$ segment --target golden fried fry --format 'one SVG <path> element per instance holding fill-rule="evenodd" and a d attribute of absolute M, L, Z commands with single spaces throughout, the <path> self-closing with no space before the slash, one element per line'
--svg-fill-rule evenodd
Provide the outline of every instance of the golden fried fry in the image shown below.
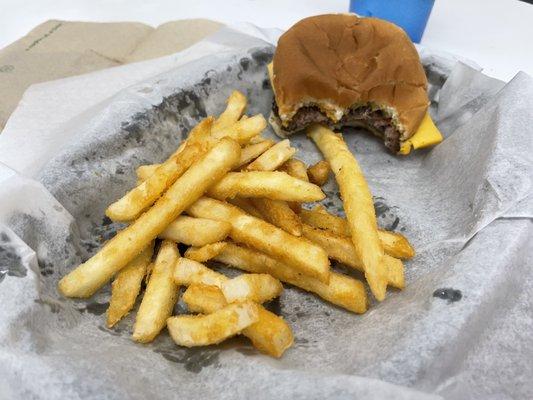
<path fill-rule="evenodd" d="M 131 310 L 141 289 L 141 285 L 142 281 L 145 276 L 152 257 L 154 244 L 152 243 L 145 248 L 142 252 L 117 274 L 112 283 L 112 290 L 110 302 L 107 312 L 107 325 L 110 329 Z"/>
<path fill-rule="evenodd" d="M 243 330 L 242 334 L 248 337 L 259 351 L 274 357 L 281 357 L 285 350 L 292 346 L 294 340 L 292 331 L 288 324 L 280 317 L 260 306 L 258 307 L 259 317 L 257 322 Z M 227 302 L 222 292 L 218 287 L 194 284 L 188 287 L 183 296 L 184 301 L 191 312 L 210 314 L 226 306 Z"/>
<path fill-rule="evenodd" d="M 247 327 L 258 321 L 259 318 L 258 305 L 248 300 L 247 302 L 230 304 L 223 308 L 209 315 L 179 316 L 168 318 L 167 325 L 169 331 L 172 338 L 178 345 L 187 347 L 202 346 L 217 344 L 239 333 Z"/>
<path fill-rule="evenodd" d="M 327 128 L 320 125 L 313 125 L 307 129 L 309 137 L 313 140 L 331 166 L 336 178 L 339 187 L 353 242 L 358 256 L 364 267 L 365 275 L 371 290 L 378 301 L 385 299 L 387 283 L 387 269 L 383 261 L 384 255 L 383 247 L 379 238 L 376 217 L 371 192 L 360 168 L 354 156 L 348 148 L 341 135 L 337 135 Z"/>
<path fill-rule="evenodd" d="M 276 144 L 270 148 L 254 161 L 245 168 L 250 171 L 272 171 L 276 169 L 284 163 L 295 154 L 296 150 L 295 148 L 290 147 L 290 143 L 288 139 L 286 139 Z"/>
<path fill-rule="evenodd" d="M 179 253 L 176 244 L 169 241 L 163 241 L 155 262 L 152 273 L 136 317 L 133 335 L 133 340 L 144 343 L 152 341 L 165 326 L 167 319 L 171 314 L 178 297 L 178 288 L 172 277 L 174 266 L 179 257 Z"/>
<path fill-rule="evenodd" d="M 191 247 L 187 249 L 184 256 L 192 260 L 199 262 L 205 262 L 211 259 L 221 252 L 224 248 L 226 246 L 226 242 L 214 242 L 216 243 L 207 244 L 201 247 Z"/>
<path fill-rule="evenodd" d="M 175 182 L 151 208 L 131 224 L 106 243 L 98 253 L 64 277 L 59 282 L 59 291 L 66 297 L 88 297 L 110 280 L 112 276 L 126 265 L 134 258 L 174 220 L 180 215 L 182 211 L 203 195 L 208 188 L 219 180 L 233 167 L 240 157 L 240 146 L 234 141 L 230 139 L 222 139 L 219 144 L 197 162 Z"/>
<path fill-rule="evenodd" d="M 263 116 L 260 113 L 251 117 L 242 120 L 242 118 L 233 125 L 218 129 L 213 129 L 211 135 L 208 139 L 203 139 L 203 142 L 212 144 L 222 138 L 227 137 L 231 138 L 238 142 L 240 145 L 244 145 L 248 144 L 251 138 L 256 136 L 262 132 L 265 128 L 267 123 Z M 198 140 L 198 142 L 202 142 L 202 140 Z"/>
<path fill-rule="evenodd" d="M 247 300 L 251 300 L 260 304 L 271 300 L 274 298 L 279 296 L 283 290 L 283 287 L 280 281 L 267 274 L 243 274 L 239 276 L 224 282 L 221 288 L 226 300 L 228 303 L 237 302 L 241 302 Z"/>
<path fill-rule="evenodd" d="M 327 252 L 329 257 L 357 270 L 364 272 L 363 266 L 361 261 L 357 255 L 353 244 L 349 237 L 341 236 L 335 234 L 329 231 L 311 227 L 303 223 L 302 228 L 304 236 L 321 247 Z M 396 288 L 403 289 L 405 285 L 404 278 L 404 272 L 403 263 L 399 260 L 385 254 L 383 263 L 384 262 L 388 270 L 388 283 Z"/>
<path fill-rule="evenodd" d="M 241 153 L 241 157 L 238 164 L 237 163 L 236 169 L 237 169 L 245 165 L 254 160 L 262 154 L 267 150 L 274 145 L 275 142 L 271 140 L 264 140 L 257 143 L 247 145 L 242 149 Z"/>
<path fill-rule="evenodd" d="M 312 166 L 308 168 L 307 172 L 310 182 L 311 182 L 319 186 L 323 186 L 327 181 L 329 177 L 330 169 L 329 162 L 322 160 Z"/>
<path fill-rule="evenodd" d="M 237 207 L 238 207 L 247 213 L 253 216 L 258 218 L 263 219 L 263 217 L 261 213 L 255 207 L 251 202 L 250 199 L 238 197 L 236 197 L 232 199 L 227 199 L 227 202 Z"/>
<path fill-rule="evenodd" d="M 165 230 L 158 235 L 159 238 L 166 239 L 192 246 L 202 246 L 220 241 L 227 237 L 231 229 L 231 224 L 225 222 L 208 219 L 183 216 L 180 216 L 166 227 Z"/>
<path fill-rule="evenodd" d="M 191 165 L 195 160 L 203 154 L 204 150 L 200 144 L 192 142 L 186 142 L 181 146 L 182 150 L 175 153 L 155 170 L 144 182 L 130 191 L 124 196 L 108 207 L 105 214 L 112 220 L 117 221 L 130 221 L 136 219 L 143 211 L 154 203 L 162 193 L 182 175 Z M 206 118 L 195 127 L 191 135 L 202 137 L 209 135 L 214 118 Z"/>
<path fill-rule="evenodd" d="M 209 190 L 209 196 L 222 200 L 235 197 L 262 197 L 274 200 L 283 200 L 309 202 L 318 201 L 324 199 L 325 195 L 319 187 L 315 185 L 290 176 L 286 173 L 277 171 L 251 171 L 249 172 L 232 172 L 228 174 Z"/>
<path fill-rule="evenodd" d="M 313 277 L 327 284 L 329 277 L 329 260 L 324 250 L 308 241 L 291 235 L 280 229 L 260 219 L 250 216 L 238 208 L 220 201 L 204 197 L 189 207 L 187 213 L 196 217 L 209 218 L 229 222 L 233 225 L 229 236 L 236 241 L 251 246 L 272 256 L 283 260 L 303 274 Z"/>
<path fill-rule="evenodd" d="M 282 263 L 264 254 L 252 249 L 239 246 L 230 242 L 221 253 L 214 258 L 216 260 L 236 268 L 253 273 L 267 273 L 282 281 L 316 294 L 325 300 L 356 313 L 364 313 L 367 308 L 367 299 L 365 289 L 363 283 L 355 279 L 332 271 L 330 274 L 329 284 L 325 284 L 315 279 L 301 274 L 296 270 L 290 266 Z"/>
<path fill-rule="evenodd" d="M 160 164 L 150 164 L 148 165 L 143 165 L 139 166 L 136 170 L 136 174 L 138 179 L 141 183 L 147 180 L 150 176 L 154 174 L 157 169 L 162 165 Z"/>
<path fill-rule="evenodd" d="M 299 216 L 302 222 L 314 227 L 327 230 L 337 235 L 350 237 L 350 230 L 347 221 L 343 218 L 329 213 L 324 209 L 318 206 L 311 210 L 301 210 Z M 415 255 L 415 251 L 405 237 L 399 233 L 382 230 L 378 230 L 378 235 L 384 249 L 385 253 L 393 257 L 401 259 L 410 259 Z"/>
<path fill-rule="evenodd" d="M 237 122 L 246 109 L 247 103 L 247 99 L 243 94 L 238 91 L 233 91 L 228 98 L 226 108 L 224 112 L 218 117 L 213 126 L 215 130 L 227 127 L 232 125 Z"/>
<path fill-rule="evenodd" d="M 222 288 L 223 284 L 229 279 L 224 275 L 212 270 L 204 265 L 200 263 L 187 258 L 180 258 L 176 264 L 173 275 L 174 280 L 178 286 L 179 285 L 188 286 L 192 284 L 200 284 L 216 286 Z"/>
<path fill-rule="evenodd" d="M 304 181 L 309 181 L 307 170 L 305 163 L 297 159 L 292 158 L 287 160 L 284 164 L 280 166 L 279 170 L 285 172 L 294 177 Z"/>
<path fill-rule="evenodd" d="M 296 214 L 285 201 L 274 200 L 262 198 L 249 199 L 255 207 L 263 216 L 266 221 L 278 227 L 295 236 L 301 236 L 302 233 L 301 222 L 299 218 Z"/>

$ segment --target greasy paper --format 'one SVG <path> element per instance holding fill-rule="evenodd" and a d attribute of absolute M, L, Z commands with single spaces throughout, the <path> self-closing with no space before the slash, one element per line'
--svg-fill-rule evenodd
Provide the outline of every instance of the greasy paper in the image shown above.
<path fill-rule="evenodd" d="M 88 300 L 65 300 L 56 291 L 58 279 L 92 254 L 121 227 L 104 218 L 105 207 L 133 186 L 138 165 L 163 161 L 199 119 L 223 111 L 225 98 L 236 88 L 249 97 L 248 114 L 269 113 L 273 98 L 265 70 L 274 50 L 271 44 L 226 28 L 185 52 L 188 61 L 141 80 L 58 125 L 54 135 L 61 136 L 60 146 L 36 147 L 24 142 L 39 164 L 27 160 L 12 170 L 15 159 L 0 167 L 0 375 L 0 395 L 56 399 L 67 397 L 96 398 L 307 398 L 421 399 L 442 398 L 530 398 L 533 394 L 533 349 L 531 308 L 533 295 L 531 201 L 533 102 L 533 79 L 522 72 L 507 84 L 485 77 L 480 71 L 424 49 L 420 50 L 430 82 L 431 111 L 446 140 L 436 147 L 400 157 L 387 153 L 381 141 L 360 130 L 345 130 L 345 138 L 361 165 L 373 193 L 379 226 L 406 234 L 418 252 L 414 259 L 405 263 L 407 283 L 405 291 L 389 291 L 387 299 L 360 316 L 341 310 L 305 292 L 289 287 L 270 308 L 285 318 L 294 330 L 295 344 L 279 361 L 260 354 L 243 338 L 236 338 L 217 346 L 194 349 L 178 348 L 164 332 L 152 344 L 140 345 L 130 341 L 134 311 L 113 329 L 105 328 L 105 316 L 109 295 L 109 285 Z M 298 157 L 311 164 L 322 157 L 304 134 L 291 138 Z M 332 178 L 324 188 L 329 197 L 324 204 L 333 212 L 343 213 L 336 186 Z M 7 135 L 0 147 L 17 148 L 17 135 Z M 53 85 L 42 87 L 41 95 L 52 93 Z M 181 301 L 174 312 L 187 312 Z"/>

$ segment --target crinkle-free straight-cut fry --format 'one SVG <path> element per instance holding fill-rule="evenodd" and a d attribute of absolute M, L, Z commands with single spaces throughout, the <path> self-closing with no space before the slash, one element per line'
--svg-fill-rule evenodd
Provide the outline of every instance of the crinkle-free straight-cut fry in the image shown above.
<path fill-rule="evenodd" d="M 221 289 L 230 280 L 224 275 L 211 270 L 203 264 L 182 258 L 176 265 L 174 277 L 176 283 L 187 286 L 201 285 L 209 290 L 202 297 L 197 291 L 185 291 L 184 300 L 192 312 L 211 313 L 225 307 L 228 303 Z M 241 332 L 250 339 L 256 348 L 263 352 L 279 358 L 286 349 L 293 344 L 293 335 L 291 329 L 283 319 L 259 306 L 259 319 L 254 325 Z M 253 293 L 254 298 L 261 298 L 261 292 Z M 253 286 L 248 288 L 253 290 L 258 289 Z"/>
<path fill-rule="evenodd" d="M 251 202 L 252 201 L 248 198 L 235 197 L 235 198 L 225 200 L 229 203 L 241 209 L 247 213 L 255 217 L 262 219 L 264 218 L 260 212 L 255 207 Z"/>
<path fill-rule="evenodd" d="M 292 331 L 289 325 L 282 318 L 267 310 L 263 307 L 258 307 L 259 318 L 257 322 L 244 329 L 241 333 L 251 340 L 255 348 L 264 353 L 276 357 L 281 357 L 286 350 L 292 346 L 294 339 Z M 227 302 L 222 292 L 218 287 L 199 284 L 193 284 L 187 288 L 183 295 L 183 299 L 190 311 L 206 314 L 212 313 L 226 306 Z"/>
<path fill-rule="evenodd" d="M 364 313 L 367 309 L 367 299 L 365 289 L 363 283 L 353 278 L 332 271 L 330 274 L 329 284 L 325 284 L 315 279 L 301 274 L 296 270 L 290 266 L 276 260 L 258 251 L 248 248 L 240 246 L 230 242 L 219 255 L 214 258 L 215 260 L 245 271 L 253 273 L 267 273 L 280 280 L 310 292 L 314 293 L 325 300 L 355 313 Z"/>
<path fill-rule="evenodd" d="M 233 225 L 229 236 L 235 241 L 248 245 L 272 256 L 283 260 L 303 274 L 316 278 L 324 283 L 328 282 L 330 270 L 329 265 L 329 260 L 325 251 L 318 246 L 302 238 L 296 237 L 262 220 L 249 215 L 238 208 L 231 205 L 211 198 L 203 197 L 188 208 L 187 213 L 196 217 L 209 218 L 229 222 Z"/>
<path fill-rule="evenodd" d="M 188 207 L 207 191 L 207 189 L 219 180 L 233 167 L 240 157 L 240 146 L 232 139 L 223 139 L 216 146 L 179 178 L 149 210 L 110 240 L 104 246 L 98 253 L 64 277 L 59 281 L 59 292 L 68 297 L 88 297 L 110 280 L 112 276 L 126 265 L 134 258 L 174 220 Z"/>
<path fill-rule="evenodd" d="M 291 147 L 288 139 L 279 142 L 270 148 L 254 161 L 247 166 L 246 169 L 252 171 L 273 171 L 279 167 L 289 159 L 296 153 L 296 149 Z"/>
<path fill-rule="evenodd" d="M 137 297 L 140 292 L 142 280 L 146 276 L 147 270 L 152 258 L 154 244 L 152 241 L 144 250 L 116 275 L 113 281 L 110 303 L 107 312 L 107 326 L 112 327 L 130 311 L 133 307 Z"/>
<path fill-rule="evenodd" d="M 227 100 L 227 104 L 225 109 L 223 113 L 218 117 L 213 126 L 214 129 L 219 129 L 227 127 L 232 125 L 237 122 L 246 109 L 247 103 L 247 99 L 245 95 L 240 92 L 235 90 L 230 95 Z"/>
<path fill-rule="evenodd" d="M 326 196 L 319 187 L 313 184 L 293 177 L 284 172 L 276 171 L 251 171 L 247 172 L 230 172 L 209 190 L 209 195 L 220 200 L 236 197 L 261 197 L 276 200 L 281 200 L 305 202 L 311 202 L 323 200 Z"/>
<path fill-rule="evenodd" d="M 213 122 L 213 117 L 207 118 L 194 128 L 189 137 L 171 157 L 157 168 L 155 172 L 147 179 L 120 199 L 108 207 L 106 214 L 110 219 L 118 221 L 130 221 L 136 218 L 147 208 L 154 203 L 161 194 L 180 176 L 184 173 L 191 164 L 216 145 L 221 138 L 228 137 L 234 139 L 240 144 L 246 144 L 250 138 L 256 135 L 266 127 L 266 121 L 262 115 L 257 115 L 243 121 L 239 121 L 231 126 L 215 131 L 211 129 Z"/>
<path fill-rule="evenodd" d="M 302 236 L 302 231 L 301 222 L 298 216 L 290 207 L 288 203 L 284 201 L 261 198 L 250 199 L 252 203 L 260 212 L 263 216 L 265 220 L 278 227 L 295 236 Z"/>
<path fill-rule="evenodd" d="M 211 259 L 221 252 L 227 244 L 226 242 L 216 242 L 214 243 L 207 244 L 201 247 L 191 247 L 187 249 L 184 255 L 185 257 L 198 262 L 205 262 Z"/>
<path fill-rule="evenodd" d="M 146 180 L 152 175 L 154 174 L 157 169 L 162 165 L 160 164 L 151 164 L 147 165 L 142 165 L 137 168 L 136 171 L 137 178 L 142 182 Z"/>
<path fill-rule="evenodd" d="M 230 304 L 219 310 L 209 315 L 185 315 L 168 318 L 167 322 L 167 326 L 171 336 L 175 343 L 181 346 L 189 347 L 202 346 L 217 344 L 229 338 L 238 334 L 244 329 L 257 322 L 259 318 L 258 305 L 250 300 L 246 302 Z"/>
<path fill-rule="evenodd" d="M 203 146 L 198 143 L 190 142 L 186 141 L 182 150 L 175 153 L 163 163 L 159 165 L 155 171 L 144 181 L 138 186 L 129 191 L 126 195 L 109 206 L 106 210 L 106 214 L 111 220 L 118 221 L 130 221 L 135 219 L 147 208 L 152 205 L 165 190 L 181 176 L 204 151 Z M 212 116 L 205 119 L 196 126 L 190 134 L 203 137 L 209 135 L 213 121 Z"/>
<path fill-rule="evenodd" d="M 223 283 L 222 287 L 222 291 L 228 303 L 250 300 L 254 301 L 260 304 L 271 300 L 280 295 L 283 290 L 283 287 L 279 280 L 268 274 L 242 274 Z"/>
<path fill-rule="evenodd" d="M 357 270 L 364 272 L 362 263 L 355 251 L 354 245 L 349 237 L 341 236 L 335 234 L 329 231 L 315 228 L 303 223 L 302 228 L 304 236 L 321 247 L 327 252 L 329 257 Z M 383 259 L 388 271 L 388 284 L 399 289 L 403 289 L 405 285 L 403 264 L 400 260 L 385 254 Z"/>
<path fill-rule="evenodd" d="M 258 157 L 271 147 L 273 146 L 275 142 L 271 140 L 264 140 L 257 143 L 250 144 L 242 148 L 241 155 L 239 162 L 235 168 L 237 169 L 247 164 L 252 161 Z"/>
<path fill-rule="evenodd" d="M 344 218 L 331 214 L 321 206 L 317 206 L 310 210 L 301 210 L 299 216 L 302 222 L 314 227 L 329 231 L 337 235 L 342 236 L 350 237 L 351 233 L 347 222 Z M 385 253 L 393 257 L 401 259 L 410 259 L 415 255 L 415 251 L 406 238 L 402 234 L 379 229 L 378 235 L 382 243 Z"/>
<path fill-rule="evenodd" d="M 244 274 L 231 280 L 224 275 L 212 270 L 201 263 L 195 261 L 184 257 L 177 262 L 173 273 L 173 278 L 176 284 L 187 286 L 194 284 L 200 284 L 214 286 L 218 287 L 223 290 L 224 294 L 229 296 L 225 299 L 229 302 L 251 300 L 260 303 L 268 301 L 278 296 L 283 289 L 280 282 L 276 279 L 265 274 Z"/>
<path fill-rule="evenodd" d="M 380 302 L 386 297 L 387 277 L 387 269 L 383 262 L 384 250 L 378 235 L 377 222 L 371 192 L 360 168 L 354 156 L 348 148 L 341 135 L 337 135 L 327 128 L 320 125 L 313 125 L 307 129 L 308 135 L 313 140 L 330 164 L 338 184 L 343 201 L 343 204 L 356 252 L 364 267 L 365 275 L 373 294 Z"/>
<path fill-rule="evenodd" d="M 227 222 L 201 218 L 197 218 L 181 215 L 167 226 L 164 231 L 159 234 L 159 238 L 166 239 L 192 246 L 202 246 L 220 241 L 227 237 L 231 229 L 231 224 Z"/>
<path fill-rule="evenodd" d="M 179 257 L 179 252 L 175 243 L 168 241 L 163 241 L 155 261 L 151 275 L 144 295 L 136 317 L 133 334 L 133 340 L 144 343 L 152 341 L 165 326 L 167 318 L 171 316 L 173 308 L 178 298 L 178 288 L 174 282 L 172 274 L 174 269 L 174 266 Z"/>

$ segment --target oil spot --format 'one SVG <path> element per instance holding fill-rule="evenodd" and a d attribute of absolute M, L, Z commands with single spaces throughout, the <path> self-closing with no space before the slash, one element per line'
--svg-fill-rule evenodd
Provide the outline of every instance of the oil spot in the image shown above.
<path fill-rule="evenodd" d="M 297 312 L 296 315 L 297 318 L 303 318 L 307 316 L 308 314 L 304 312 Z"/>
<path fill-rule="evenodd" d="M 270 83 L 269 79 L 267 79 L 265 78 L 262 82 L 262 88 L 263 90 L 267 90 L 270 89 Z"/>
<path fill-rule="evenodd" d="M 110 334 L 114 336 L 123 336 L 123 334 L 125 334 L 129 336 L 129 334 L 125 328 L 121 328 L 118 323 L 111 329 L 104 325 L 99 325 L 98 328 L 101 331 Z"/>
<path fill-rule="evenodd" d="M 213 365 L 218 365 L 219 355 L 221 351 L 217 349 L 211 349 L 207 348 L 199 349 L 192 348 L 190 349 L 183 349 L 169 350 L 161 349 L 155 350 L 155 352 L 162 355 L 166 360 L 183 365 L 186 370 L 195 373 L 199 373 L 204 368 Z"/>
<path fill-rule="evenodd" d="M 386 230 L 393 231 L 398 227 L 400 221 L 399 217 L 396 217 L 392 224 L 388 227 L 386 227 Z"/>
<path fill-rule="evenodd" d="M 390 207 L 383 201 L 384 199 L 380 197 L 376 197 L 374 200 L 374 207 L 376 215 L 378 218 L 382 216 L 390 210 Z"/>
<path fill-rule="evenodd" d="M 21 258 L 18 254 L 15 247 L 11 243 L 9 236 L 3 231 L 0 237 L 0 282 L 2 282 L 6 275 L 14 277 L 24 277 L 28 274 L 26 268 L 23 264 Z"/>
<path fill-rule="evenodd" d="M 462 294 L 460 290 L 458 290 L 451 288 L 442 288 L 435 290 L 433 293 L 433 297 L 439 298 L 447 301 L 448 304 L 459 301 L 462 299 Z"/>
<path fill-rule="evenodd" d="M 277 315 L 282 315 L 283 311 L 281 302 L 280 297 L 276 297 L 276 298 L 264 304 L 264 307 L 268 310 Z"/>
<path fill-rule="evenodd" d="M 109 305 L 109 303 L 101 303 L 93 302 L 95 303 L 91 303 L 87 304 L 84 308 L 79 309 L 80 312 L 87 312 L 94 315 L 101 315 L 106 312 L 107 309 Z"/>
<path fill-rule="evenodd" d="M 272 52 L 273 51 L 269 50 L 262 49 L 260 50 L 253 51 L 251 55 L 253 59 L 259 66 L 263 66 L 269 63 L 271 60 L 273 56 Z"/>
<path fill-rule="evenodd" d="M 245 57 L 243 58 L 241 58 L 239 62 L 241 66 L 244 71 L 247 71 L 250 64 L 250 59 Z"/>

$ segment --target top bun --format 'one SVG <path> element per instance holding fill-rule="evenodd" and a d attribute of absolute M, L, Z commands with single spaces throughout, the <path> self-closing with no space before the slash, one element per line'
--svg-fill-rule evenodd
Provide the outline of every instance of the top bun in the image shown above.
<path fill-rule="evenodd" d="M 280 37 L 273 61 L 272 80 L 277 110 L 282 129 L 289 127 L 292 119 L 300 108 L 317 107 L 330 121 L 330 125 L 342 124 L 343 118 L 350 110 L 365 106 L 382 113 L 387 116 L 397 132 L 397 141 L 404 141 L 415 133 L 428 108 L 427 80 L 416 49 L 404 31 L 394 24 L 375 18 L 362 18 L 349 14 L 329 14 L 306 18 L 298 22 Z"/>

